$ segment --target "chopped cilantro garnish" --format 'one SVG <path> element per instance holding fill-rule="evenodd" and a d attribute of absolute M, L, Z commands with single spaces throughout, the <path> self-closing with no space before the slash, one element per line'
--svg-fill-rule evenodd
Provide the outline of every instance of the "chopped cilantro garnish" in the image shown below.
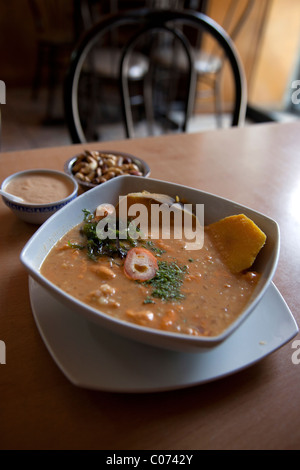
<path fill-rule="evenodd" d="M 166 251 L 155 246 L 154 242 L 151 240 L 147 240 L 144 246 L 144 247 L 149 249 L 154 252 L 157 256 L 162 256 L 160 255 L 166 252 Z"/>
<path fill-rule="evenodd" d="M 89 210 L 85 209 L 82 210 L 84 214 L 84 221 L 90 220 L 93 219 L 93 215 Z"/>
<path fill-rule="evenodd" d="M 80 244 L 73 243 L 69 241 L 68 240 L 68 244 L 70 248 L 77 249 L 81 249 L 79 250 L 86 248 L 82 245 L 78 245 Z"/>
<path fill-rule="evenodd" d="M 159 268 L 154 278 L 148 281 L 145 281 L 145 284 L 150 285 L 152 289 L 151 297 L 160 298 L 165 301 L 174 300 L 182 300 L 185 296 L 180 291 L 184 278 L 185 273 L 188 268 L 185 266 L 180 266 L 175 262 L 168 263 L 167 261 L 159 261 L 158 264 Z"/>
<path fill-rule="evenodd" d="M 156 302 L 149 297 L 147 297 L 144 301 L 143 303 L 146 304 L 151 304 L 149 303 L 153 304 Z"/>

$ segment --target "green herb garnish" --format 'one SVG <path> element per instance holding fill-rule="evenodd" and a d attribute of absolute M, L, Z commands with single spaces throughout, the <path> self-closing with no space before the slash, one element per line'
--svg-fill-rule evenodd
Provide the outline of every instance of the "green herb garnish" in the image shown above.
<path fill-rule="evenodd" d="M 88 210 L 87 209 L 83 209 L 82 211 L 84 214 L 84 221 L 86 221 L 90 220 L 94 218 L 93 214 Z"/>
<path fill-rule="evenodd" d="M 112 257 L 118 257 L 122 259 L 125 258 L 129 249 L 137 245 L 137 241 L 130 236 L 128 226 L 123 225 L 118 221 L 114 224 L 114 220 L 107 217 L 107 223 L 104 228 L 106 237 L 102 239 L 98 237 L 96 228 L 99 220 L 95 220 L 94 215 L 86 209 L 83 209 L 84 217 L 83 221 L 84 221 L 83 225 L 81 229 L 81 233 L 86 240 L 86 242 L 81 249 L 86 249 L 88 257 L 96 262 L 99 257 L 104 255 Z"/>
<path fill-rule="evenodd" d="M 185 298 L 184 294 L 180 293 L 180 289 L 183 283 L 184 277 L 188 266 L 180 266 L 175 262 L 168 263 L 167 261 L 159 261 L 158 264 L 159 268 L 154 278 L 148 281 L 145 281 L 144 284 L 150 285 L 153 289 L 150 297 L 159 298 L 165 301 L 176 300 L 181 300 Z"/>
<path fill-rule="evenodd" d="M 144 245 L 141 245 L 145 248 L 149 249 L 153 252 L 158 256 L 160 256 L 167 251 L 162 249 L 161 249 L 155 246 L 154 242 L 152 240 L 148 240 Z"/>
<path fill-rule="evenodd" d="M 79 250 L 86 248 L 82 245 L 78 245 L 80 244 L 73 243 L 69 241 L 68 242 L 68 246 L 69 244 L 70 248 L 77 249 L 81 249 Z"/>
<path fill-rule="evenodd" d="M 146 304 L 155 304 L 155 301 L 148 296 L 144 301 L 143 303 Z"/>

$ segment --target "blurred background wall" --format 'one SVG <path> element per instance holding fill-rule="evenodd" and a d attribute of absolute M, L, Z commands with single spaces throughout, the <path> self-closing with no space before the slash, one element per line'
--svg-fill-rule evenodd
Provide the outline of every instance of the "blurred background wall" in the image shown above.
<path fill-rule="evenodd" d="M 248 84 L 249 100 L 254 106 L 280 108 L 285 100 L 299 60 L 300 50 L 300 0 L 255 0 L 255 4 L 243 32 L 239 37 L 236 44 L 245 67 Z M 35 27 L 28 1 L 24 0 L 0 0 L 0 79 L 6 83 L 8 96 L 11 87 L 30 87 L 33 82 L 36 60 L 37 47 Z M 221 22 L 224 8 L 229 0 L 209 0 L 208 7 L 208 14 L 217 21 Z M 119 2 L 121 8 L 136 6 L 142 6 L 146 2 L 140 1 L 131 2 L 123 0 Z M 66 10 L 70 10 L 73 4 L 73 0 L 63 0 Z M 65 30 L 72 27 L 66 20 Z M 107 5 L 109 1 L 101 2 Z"/>

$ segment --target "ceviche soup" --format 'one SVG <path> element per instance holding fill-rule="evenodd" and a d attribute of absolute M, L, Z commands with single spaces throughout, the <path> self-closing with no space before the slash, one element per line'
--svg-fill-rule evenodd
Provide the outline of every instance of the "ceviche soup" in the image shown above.
<path fill-rule="evenodd" d="M 70 231 L 55 245 L 41 266 L 41 273 L 53 283 L 74 297 L 107 314 L 122 320 L 151 328 L 191 335 L 212 337 L 220 334 L 239 316 L 251 297 L 260 275 L 250 269 L 256 255 L 264 244 L 265 236 L 246 216 L 234 216 L 218 223 L 205 227 L 204 244 L 200 250 L 187 251 L 185 239 L 161 239 L 120 237 L 120 232 L 128 228 L 118 225 L 117 234 L 113 239 L 99 240 L 96 229 L 99 218 L 94 214 L 84 211 L 84 220 Z M 231 231 L 237 239 L 234 243 L 239 245 L 232 256 L 228 256 L 227 243 Z M 251 259 L 245 263 L 247 248 L 250 243 Z M 259 244 L 255 242 L 256 252 L 253 256 L 253 239 L 259 237 Z M 243 268 L 250 264 L 249 269 Z M 246 230 L 248 238 L 244 236 Z"/>

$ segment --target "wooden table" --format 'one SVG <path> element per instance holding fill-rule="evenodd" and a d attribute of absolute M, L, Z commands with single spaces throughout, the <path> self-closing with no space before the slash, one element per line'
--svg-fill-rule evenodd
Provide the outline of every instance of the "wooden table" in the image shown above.
<path fill-rule="evenodd" d="M 221 449 L 296 449 L 300 447 L 300 364 L 292 363 L 292 341 L 255 365 L 223 379 L 191 388 L 154 394 L 119 394 L 82 389 L 71 384 L 56 365 L 47 350 L 39 334 L 30 308 L 27 273 L 19 260 L 20 250 L 37 228 L 19 221 L 1 201 L 0 207 L 1 277 L 0 339 L 6 344 L 6 364 L 0 364 L 0 449 L 128 449 L 182 450 Z M 135 154 L 150 163 L 152 177 L 192 186 L 231 199 L 260 211 L 277 220 L 281 229 L 281 255 L 274 282 L 284 297 L 298 323 L 300 319 L 299 305 L 300 247 L 300 123 L 254 125 L 250 127 L 186 135 L 177 135 L 88 145 L 89 149 L 110 148 Z M 15 171 L 39 167 L 62 169 L 65 160 L 78 152 L 82 146 L 71 146 L 0 154 L 0 181 Z"/>

